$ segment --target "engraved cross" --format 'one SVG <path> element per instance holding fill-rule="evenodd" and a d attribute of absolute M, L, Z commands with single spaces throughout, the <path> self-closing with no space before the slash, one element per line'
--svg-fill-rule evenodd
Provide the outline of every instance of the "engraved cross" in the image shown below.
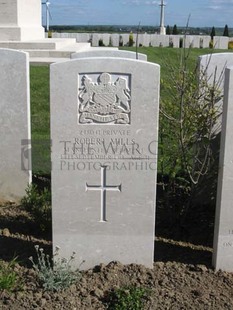
<path fill-rule="evenodd" d="M 107 180 L 106 179 L 106 170 L 107 166 L 101 166 L 101 184 L 99 185 L 88 185 L 86 182 L 86 191 L 90 190 L 95 191 L 101 191 L 101 209 L 100 222 L 107 222 L 106 215 L 106 192 L 109 191 L 120 191 L 121 193 L 121 184 L 117 186 L 113 186 L 109 185 L 106 184 Z"/>

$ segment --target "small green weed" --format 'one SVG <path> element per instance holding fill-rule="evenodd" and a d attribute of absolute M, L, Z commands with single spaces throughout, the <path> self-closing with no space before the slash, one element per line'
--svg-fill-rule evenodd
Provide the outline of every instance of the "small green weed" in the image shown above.
<path fill-rule="evenodd" d="M 108 297 L 108 305 L 107 309 L 110 310 L 142 310 L 145 300 L 149 293 L 148 289 L 137 287 L 132 286 L 130 287 L 126 287 L 120 288 L 114 291 L 112 291 Z"/>
<path fill-rule="evenodd" d="M 9 263 L 3 262 L 5 261 L 0 260 L 0 291 L 3 290 L 10 292 L 17 288 L 18 288 L 22 285 L 20 285 L 19 277 L 15 271 L 14 272 L 14 268 L 16 264 L 16 258 L 14 258 Z"/>
<path fill-rule="evenodd" d="M 29 185 L 27 189 L 26 190 L 26 195 L 21 201 L 22 206 L 33 216 L 34 220 L 38 223 L 41 230 L 44 231 L 51 229 L 51 221 L 52 223 L 51 214 L 51 192 L 46 188 L 44 188 L 41 192 L 36 185 Z"/>
<path fill-rule="evenodd" d="M 71 267 L 73 261 L 75 257 L 74 251 L 69 260 L 62 258 L 52 259 L 49 255 L 45 255 L 44 250 L 37 245 L 35 247 L 37 255 L 37 264 L 34 260 L 32 256 L 28 259 L 32 262 L 34 270 L 36 271 L 44 289 L 48 291 L 59 291 L 64 289 L 68 287 L 75 282 L 80 279 L 81 275 L 78 269 L 73 271 Z M 59 247 L 56 247 L 55 254 L 54 252 L 54 257 L 59 255 Z"/>

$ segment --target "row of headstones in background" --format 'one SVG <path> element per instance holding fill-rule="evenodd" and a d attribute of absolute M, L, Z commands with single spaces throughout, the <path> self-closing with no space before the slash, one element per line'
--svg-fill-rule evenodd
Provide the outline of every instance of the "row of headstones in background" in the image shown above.
<path fill-rule="evenodd" d="M 154 235 L 155 179 L 157 163 L 157 135 L 159 92 L 159 66 L 143 61 L 119 58 L 83 58 L 52 65 L 51 70 L 51 136 L 53 140 L 53 153 L 52 190 L 54 247 L 60 244 L 63 257 L 69 258 L 73 251 L 77 251 L 80 261 L 86 260 L 83 268 L 93 267 L 97 263 L 118 260 L 124 263 L 140 263 L 151 267 L 153 263 Z M 0 87 L 1 126 L 0 169 L 0 188 L 1 198 L 16 200 L 24 195 L 24 190 L 31 181 L 31 172 L 28 168 L 31 161 L 30 136 L 29 71 L 29 61 L 27 53 L 10 50 L 0 49 L 1 82 Z M 233 108 L 233 67 L 226 69 L 222 134 L 215 229 L 213 261 L 215 268 L 233 272 L 233 210 L 232 206 L 233 166 L 232 156 L 233 152 L 233 132 L 232 128 Z M 217 75 L 228 65 L 232 63 L 232 54 L 205 55 L 199 62 L 205 67 L 208 62 L 208 75 L 211 77 L 217 65 Z"/>
<path fill-rule="evenodd" d="M 29 74 L 29 57 L 27 53 L 5 49 L 0 49 L 0 130 L 0 200 L 8 200 L 19 201 L 25 194 L 25 190 L 28 184 L 31 183 L 31 148 L 30 109 Z"/>
<path fill-rule="evenodd" d="M 139 34 L 137 39 L 137 35 L 133 33 L 134 47 L 136 42 L 138 39 L 138 46 L 142 46 L 149 47 L 149 46 L 156 47 L 171 47 L 178 48 L 183 46 L 189 48 L 187 47 L 200 48 L 209 48 L 210 42 L 210 36 L 186 35 L 188 36 L 180 35 L 168 35 L 146 34 Z M 51 34 L 53 38 L 76 38 L 77 42 L 92 42 L 92 46 L 96 47 L 100 45 L 100 39 L 104 46 L 108 46 L 110 45 L 114 47 L 125 46 L 129 45 L 129 34 L 124 34 L 92 33 L 57 33 L 55 32 Z M 231 39 L 232 38 L 220 36 L 215 36 L 213 40 L 213 47 L 217 49 L 228 49 L 228 44 Z"/>

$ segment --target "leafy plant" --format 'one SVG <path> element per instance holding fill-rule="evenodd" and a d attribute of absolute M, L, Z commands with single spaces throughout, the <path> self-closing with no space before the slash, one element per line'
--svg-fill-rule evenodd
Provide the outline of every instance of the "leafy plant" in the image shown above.
<path fill-rule="evenodd" d="M 78 269 L 73 271 L 71 265 L 75 258 L 75 251 L 72 255 L 69 260 L 63 258 L 59 258 L 53 259 L 57 256 L 59 256 L 59 247 L 56 247 L 55 252 L 53 258 L 50 258 L 50 256 L 45 254 L 43 249 L 36 245 L 35 247 L 37 255 L 37 264 L 34 260 L 32 256 L 28 259 L 32 262 L 34 270 L 36 271 L 39 279 L 44 289 L 50 291 L 59 291 L 64 289 L 68 287 L 72 284 L 79 280 L 81 276 Z"/>
<path fill-rule="evenodd" d="M 133 46 L 135 42 L 134 41 L 133 34 L 134 33 L 130 32 L 129 37 L 129 41 L 128 45 L 131 46 Z"/>
<path fill-rule="evenodd" d="M 161 100 L 161 106 L 159 156 L 159 163 L 163 178 L 168 180 L 164 186 L 164 195 L 166 199 L 167 210 L 177 204 L 179 206 L 175 213 L 179 215 L 179 222 L 182 216 L 184 221 L 186 212 L 192 204 L 200 186 L 208 175 L 213 171 L 216 164 L 216 155 L 212 150 L 213 141 L 216 136 L 217 125 L 221 114 L 221 109 L 219 103 L 222 98 L 220 89 L 222 74 L 219 80 L 214 75 L 212 84 L 207 74 L 207 67 L 200 70 L 198 62 L 195 66 L 190 66 L 189 61 L 189 56 L 190 50 L 183 47 L 179 67 L 175 68 L 171 65 L 169 66 L 170 72 L 170 79 L 166 81 L 162 80 L 162 88 L 166 94 Z M 182 197 L 178 201 L 178 195 Z"/>
<path fill-rule="evenodd" d="M 22 206 L 29 212 L 31 213 L 34 219 L 39 225 L 42 231 L 43 231 L 47 230 L 51 228 L 51 192 L 46 188 L 42 189 L 44 190 L 39 190 L 39 188 L 34 184 L 28 186 L 26 190 L 26 196 L 23 197 L 21 201 Z"/>
<path fill-rule="evenodd" d="M 108 305 L 107 309 L 112 310 L 142 310 L 143 308 L 144 303 L 149 293 L 148 289 L 137 287 L 132 286 L 130 287 L 125 287 L 117 289 L 111 292 L 109 296 L 108 297 Z"/>
<path fill-rule="evenodd" d="M 228 45 L 228 49 L 233 49 L 233 41 L 229 41 Z"/>
<path fill-rule="evenodd" d="M 0 290 L 5 290 L 10 292 L 14 290 L 16 288 L 20 287 L 21 285 L 19 278 L 19 277 L 17 274 L 14 270 L 14 268 L 16 264 L 16 258 L 13 258 L 9 263 L 3 262 L 5 261 L 0 260 Z"/>

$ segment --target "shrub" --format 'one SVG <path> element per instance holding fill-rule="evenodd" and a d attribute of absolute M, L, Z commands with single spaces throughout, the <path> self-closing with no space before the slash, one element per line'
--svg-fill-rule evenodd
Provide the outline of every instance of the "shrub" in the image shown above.
<path fill-rule="evenodd" d="M 59 255 L 59 247 L 56 247 L 53 259 L 49 255 L 45 255 L 44 250 L 37 245 L 35 246 L 37 257 L 37 264 L 34 260 L 32 256 L 28 259 L 32 262 L 34 270 L 35 270 L 42 285 L 45 290 L 52 291 L 59 291 L 64 289 L 68 287 L 75 282 L 80 279 L 81 275 L 78 269 L 73 271 L 71 267 L 73 261 L 75 257 L 75 251 L 72 255 L 69 260 L 62 258 L 58 258 L 54 261 L 54 257 Z"/>
<path fill-rule="evenodd" d="M 175 213 L 179 218 L 179 223 L 185 222 L 185 217 L 189 208 L 194 205 L 199 189 L 207 183 L 205 179 L 214 173 L 218 154 L 214 153 L 213 145 L 213 141 L 216 137 L 216 133 L 218 121 L 221 114 L 219 103 L 222 98 L 220 87 L 222 74 L 219 79 L 214 76 L 212 85 L 206 74 L 207 67 L 200 71 L 197 63 L 195 67 L 189 66 L 189 50 L 184 48 L 182 52 L 179 69 L 169 65 L 169 81 L 162 81 L 160 88 L 166 90 L 166 96 L 161 99 L 160 114 L 159 147 L 159 159 L 158 163 L 162 181 L 164 180 L 163 190 L 164 196 L 164 206 L 169 210 L 174 207 L 177 208 Z"/>
<path fill-rule="evenodd" d="M 14 270 L 14 268 L 16 264 L 16 258 L 13 258 L 9 263 L 3 262 L 5 261 L 0 260 L 0 291 L 3 290 L 9 291 L 10 292 L 17 288 L 21 287 L 21 282 L 20 284 L 19 278 L 17 274 Z"/>
<path fill-rule="evenodd" d="M 52 30 L 48 31 L 48 38 L 52 38 L 52 31 L 50 31 Z"/>
<path fill-rule="evenodd" d="M 133 34 L 134 33 L 130 32 L 129 37 L 129 46 L 133 46 L 135 42 L 134 43 Z"/>
<path fill-rule="evenodd" d="M 41 192 L 39 189 L 36 185 L 33 184 L 28 186 L 26 190 L 26 196 L 23 197 L 21 201 L 22 206 L 32 215 L 36 223 L 38 223 L 41 230 L 44 231 L 51 229 L 52 216 L 51 215 L 51 192 L 46 188 L 44 188 Z"/>
<path fill-rule="evenodd" d="M 149 293 L 148 289 L 137 287 L 132 286 L 130 287 L 126 287 L 117 289 L 114 291 L 112 291 L 108 297 L 108 305 L 107 309 L 112 310 L 141 310 L 143 309 L 143 305 Z"/>
<path fill-rule="evenodd" d="M 213 49 L 214 45 L 212 38 L 209 43 L 209 48 Z"/>
<path fill-rule="evenodd" d="M 229 41 L 228 45 L 228 49 L 233 49 L 233 41 Z"/>
<path fill-rule="evenodd" d="M 103 39 L 99 39 L 99 46 L 105 46 L 103 42 Z"/>

